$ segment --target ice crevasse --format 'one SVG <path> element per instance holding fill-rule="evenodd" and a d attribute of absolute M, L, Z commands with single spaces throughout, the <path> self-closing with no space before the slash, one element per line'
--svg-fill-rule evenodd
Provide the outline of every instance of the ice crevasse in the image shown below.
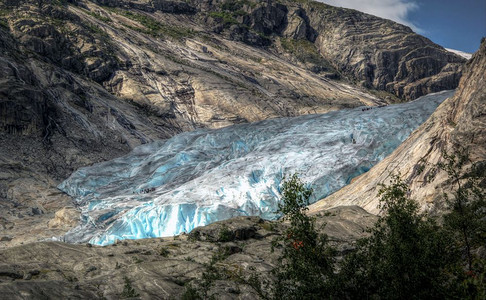
<path fill-rule="evenodd" d="M 452 90 L 424 96 L 412 102 L 368 109 L 364 107 L 342 110 L 323 114 L 267 120 L 255 123 L 237 125 L 215 130 L 198 130 L 177 135 L 169 139 L 139 146 L 126 156 L 80 169 L 59 185 L 60 189 L 73 197 L 82 210 L 82 224 L 67 233 L 64 239 L 69 242 L 87 242 L 105 246 L 117 240 L 173 236 L 213 222 L 243 215 L 258 215 L 268 219 L 274 219 L 280 195 L 279 187 L 284 175 L 297 172 L 302 179 L 314 188 L 313 201 L 323 198 L 346 185 L 355 177 L 365 172 L 389 154 L 421 124 L 427 119 L 441 102 L 452 95 Z"/>

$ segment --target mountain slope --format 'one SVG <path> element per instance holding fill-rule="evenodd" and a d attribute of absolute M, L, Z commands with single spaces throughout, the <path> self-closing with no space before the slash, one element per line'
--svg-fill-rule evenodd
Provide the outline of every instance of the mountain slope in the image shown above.
<path fill-rule="evenodd" d="M 441 206 L 441 195 L 450 189 L 445 172 L 439 172 L 431 182 L 427 177 L 432 171 L 433 165 L 441 161 L 442 152 L 454 153 L 462 148 L 468 148 L 471 160 L 484 166 L 486 162 L 486 92 L 486 39 L 483 38 L 480 48 L 473 56 L 466 66 L 466 71 L 455 95 L 441 104 L 434 114 L 388 157 L 369 171 L 356 179 L 353 183 L 328 197 L 312 205 L 310 211 L 315 212 L 326 208 L 343 205 L 358 205 L 374 213 L 378 212 L 377 183 L 387 182 L 391 173 L 399 173 L 411 187 L 411 196 L 420 202 L 422 209 L 433 209 Z"/>
<path fill-rule="evenodd" d="M 408 27 L 370 15 L 347 9 L 339 9 L 321 5 L 322 9 L 312 9 L 316 4 L 311 2 L 306 5 L 311 26 L 318 32 L 315 42 L 321 54 L 338 68 L 365 86 L 387 91 L 401 98 L 410 100 L 431 92 L 436 92 L 450 87 L 457 86 L 460 76 L 460 67 L 465 60 L 448 52 L 444 48 L 433 43 L 426 38 L 415 33 Z"/>
<path fill-rule="evenodd" d="M 381 105 L 398 99 L 391 94 L 369 90 L 354 83 L 364 80 L 364 85 L 388 91 L 404 99 L 412 99 L 433 90 L 454 88 L 462 60 L 400 25 L 351 10 L 344 10 L 308 1 L 183 1 L 147 0 L 131 1 L 105 0 L 94 1 L 28 0 L 19 1 L 1 0 L 0 5 L 0 108 L 0 165 L 0 228 L 5 229 L 0 246 L 53 235 L 66 229 L 58 224 L 73 224 L 76 220 L 75 208 L 67 208 L 60 212 L 52 228 L 45 228 L 55 211 L 72 204 L 71 199 L 57 190 L 56 185 L 78 168 L 126 154 L 136 146 L 199 128 L 215 128 L 278 117 L 287 117 L 367 105 Z M 383 68 L 377 67 L 376 84 L 363 78 L 363 67 L 379 63 L 403 71 L 397 80 L 407 86 L 426 86 L 419 91 L 414 88 L 403 92 L 385 87 L 396 85 L 395 74 L 380 77 Z M 416 69 L 413 62 L 421 58 L 434 63 L 428 74 Z M 335 56 L 353 44 L 352 37 L 361 41 L 354 55 Z M 379 43 L 363 38 L 367 32 L 376 39 L 390 37 L 390 43 Z M 327 32 L 331 28 L 339 28 L 341 35 L 332 40 Z M 392 53 L 396 60 L 376 60 L 386 51 Z M 433 87 L 421 83 L 425 81 L 439 83 Z M 396 50 L 395 37 L 402 41 Z M 366 56 L 370 50 L 375 56 Z"/>

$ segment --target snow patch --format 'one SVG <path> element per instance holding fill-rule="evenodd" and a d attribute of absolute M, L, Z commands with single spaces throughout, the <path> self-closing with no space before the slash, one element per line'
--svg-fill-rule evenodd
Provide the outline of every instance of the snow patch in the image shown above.
<path fill-rule="evenodd" d="M 472 55 L 471 53 L 467 53 L 462 51 L 446 48 L 445 48 L 446 50 L 462 57 L 468 60 L 471 59 Z"/>

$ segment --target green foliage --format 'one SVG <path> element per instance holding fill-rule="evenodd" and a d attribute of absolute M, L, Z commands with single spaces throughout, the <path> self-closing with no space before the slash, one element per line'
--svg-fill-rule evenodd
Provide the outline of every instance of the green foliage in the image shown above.
<path fill-rule="evenodd" d="M 274 298 L 279 299 L 294 299 L 325 298 L 329 296 L 331 279 L 333 275 L 333 261 L 334 250 L 327 245 L 327 236 L 318 233 L 315 227 L 315 219 L 306 215 L 307 206 L 313 190 L 302 183 L 295 173 L 290 178 L 285 178 L 282 185 L 282 201 L 279 205 L 279 210 L 283 215 L 282 221 L 290 221 L 290 227 L 285 231 L 284 235 L 280 240 L 280 245 L 284 247 L 279 265 L 274 271 L 277 279 L 274 290 Z"/>
<path fill-rule="evenodd" d="M 463 167 L 469 160 L 467 155 L 463 152 L 455 155 L 442 154 L 446 161 L 445 163 L 439 163 L 438 167 L 448 173 L 450 183 L 456 187 L 451 197 L 444 193 L 444 197 L 450 209 L 450 213 L 445 216 L 445 225 L 449 228 L 454 230 L 461 245 L 465 250 L 465 254 L 468 258 L 468 269 L 472 271 L 472 249 L 483 245 L 486 240 L 486 195 L 485 191 L 481 186 L 481 182 L 486 176 L 486 169 L 484 165 L 474 165 L 462 176 L 460 172 Z"/>
<path fill-rule="evenodd" d="M 140 257 L 133 256 L 132 258 L 134 263 L 139 264 L 137 263 L 141 263 L 145 260 L 138 258 Z"/>
<path fill-rule="evenodd" d="M 386 91 L 373 89 L 374 88 L 369 88 L 368 91 L 369 92 L 374 95 L 381 99 L 388 99 L 389 103 L 401 103 L 405 101 L 401 99 L 392 93 Z"/>
<path fill-rule="evenodd" d="M 269 298 L 266 292 L 263 290 L 263 286 L 267 286 L 268 288 L 268 283 L 263 281 L 262 279 L 257 273 L 253 272 L 254 273 L 251 273 L 248 279 L 243 279 L 242 282 L 248 285 L 263 299 L 267 299 Z"/>
<path fill-rule="evenodd" d="M 254 2 L 253 2 L 246 0 L 234 0 L 230 1 L 227 1 L 221 4 L 220 6 L 222 10 L 232 11 L 232 12 L 240 10 L 246 6 L 248 6 L 252 8 L 255 8 L 257 4 Z"/>
<path fill-rule="evenodd" d="M 163 247 L 161 247 L 158 249 L 158 253 L 160 256 L 167 257 L 169 256 L 170 252 L 167 248 Z"/>
<path fill-rule="evenodd" d="M 282 47 L 300 61 L 300 62 L 313 64 L 325 71 L 334 71 L 334 69 L 330 63 L 321 56 L 316 47 L 313 43 L 305 39 L 300 39 L 282 38 L 280 39 Z"/>
<path fill-rule="evenodd" d="M 151 32 L 155 34 L 161 30 L 162 30 L 163 26 L 162 24 L 151 17 L 144 15 L 136 13 L 134 13 L 130 11 L 122 11 L 122 14 L 126 17 L 132 20 L 136 21 L 145 27 Z"/>
<path fill-rule="evenodd" d="M 191 284 L 187 284 L 186 283 L 184 292 L 181 297 L 181 300 L 195 300 L 204 299 L 199 293 L 197 289 Z"/>
<path fill-rule="evenodd" d="M 12 14 L 12 10 L 10 9 L 0 7 L 0 26 L 8 30 L 10 30 L 9 24 L 8 23 L 7 16 Z"/>
<path fill-rule="evenodd" d="M 125 276 L 124 279 L 125 283 L 124 288 L 121 294 L 120 295 L 121 298 L 130 298 L 139 297 L 139 295 L 132 286 L 129 278 Z"/>
<path fill-rule="evenodd" d="M 86 28 L 93 34 L 100 37 L 100 38 L 104 38 L 104 39 L 108 38 L 108 37 L 107 33 L 103 31 L 100 27 L 96 25 L 91 23 L 87 23 L 85 27 Z"/>
<path fill-rule="evenodd" d="M 184 292 L 182 296 L 183 299 L 206 299 L 211 298 L 208 294 L 211 287 L 214 281 L 222 279 L 224 277 L 222 273 L 216 264 L 221 261 L 227 258 L 229 254 L 226 248 L 220 247 L 213 255 L 209 263 L 205 265 L 205 269 L 202 275 L 202 280 L 196 285 L 191 284 L 187 284 Z"/>
<path fill-rule="evenodd" d="M 124 26 L 136 31 L 156 37 L 170 37 L 176 39 L 182 39 L 186 37 L 190 37 L 194 35 L 194 31 L 192 29 L 183 27 L 165 25 L 153 18 L 149 16 L 142 14 L 135 13 L 127 10 L 115 9 L 111 8 L 110 10 L 115 13 L 120 14 L 128 18 L 141 24 L 144 28 L 140 28 L 124 24 Z"/>
<path fill-rule="evenodd" d="M 109 17 L 101 16 L 103 15 L 94 12 L 83 9 L 88 15 L 92 16 L 97 19 L 103 22 L 107 23 L 111 23 L 112 21 Z"/>
<path fill-rule="evenodd" d="M 8 24 L 7 20 L 2 18 L 1 20 L 0 18 L 0 26 L 4 28 L 5 29 L 10 30 L 9 24 Z"/>
<path fill-rule="evenodd" d="M 485 162 L 473 164 L 465 170 L 465 166 L 470 164 L 468 153 L 466 149 L 461 149 L 456 153 L 451 155 L 443 153 L 444 162 L 437 163 L 437 167 L 441 170 L 447 172 L 449 180 L 449 184 L 455 187 L 451 195 L 443 194 L 450 212 L 444 216 L 444 226 L 454 236 L 456 244 L 462 255 L 466 257 L 467 261 L 467 271 L 456 275 L 463 282 L 458 286 L 460 297 L 466 296 L 470 298 L 481 299 L 485 299 L 486 291 L 486 259 L 480 257 L 474 254 L 475 250 L 486 246 L 486 188 L 486 171 Z"/>
<path fill-rule="evenodd" d="M 241 10 L 237 10 L 233 12 L 233 16 L 235 17 L 246 16 L 249 14 L 245 11 Z"/>
<path fill-rule="evenodd" d="M 232 13 L 227 12 L 223 11 L 218 11 L 220 12 L 212 12 L 208 15 L 211 17 L 217 20 L 219 21 L 217 22 L 222 22 L 224 26 L 229 26 L 233 24 L 238 24 L 238 22 L 234 17 Z"/>
<path fill-rule="evenodd" d="M 450 211 L 444 216 L 442 225 L 424 213 L 420 213 L 418 204 L 409 197 L 409 187 L 396 174 L 388 185 L 380 185 L 379 191 L 381 215 L 374 227 L 369 230 L 369 236 L 358 241 L 355 250 L 336 267 L 335 252 L 328 244 L 327 236 L 319 233 L 315 226 L 315 219 L 306 214 L 312 190 L 301 181 L 296 174 L 285 178 L 282 185 L 282 200 L 278 207 L 283 216 L 280 220 L 286 228 L 283 235 L 274 241 L 272 247 L 282 248 L 282 254 L 273 272 L 276 280 L 271 288 L 274 299 L 444 299 L 448 298 L 467 299 L 486 299 L 486 259 L 476 254 L 485 248 L 486 216 L 485 201 L 486 169 L 484 163 L 465 169 L 469 162 L 465 153 L 452 155 L 444 154 L 445 162 L 439 163 L 436 171 L 443 170 L 447 172 L 450 185 L 455 188 L 446 198 Z M 182 299 L 208 299 L 210 288 L 215 280 L 230 279 L 250 286 L 264 299 L 269 298 L 261 278 L 255 272 L 245 279 L 240 270 L 225 270 L 221 262 L 231 254 L 227 248 L 222 247 L 214 255 L 206 267 L 197 290 L 192 286 L 187 286 Z M 225 240 L 229 230 L 222 228 L 219 240 Z"/>
<path fill-rule="evenodd" d="M 372 235 L 359 241 L 356 252 L 345 258 L 338 281 L 341 288 L 339 297 L 354 298 L 363 297 L 367 298 L 396 299 L 442 299 L 448 295 L 449 291 L 446 284 L 451 278 L 448 266 L 454 266 L 457 261 L 457 254 L 453 246 L 451 236 L 431 219 L 419 213 L 418 204 L 414 201 L 408 198 L 409 191 L 407 185 L 397 176 L 393 176 L 390 186 L 382 185 L 379 191 L 382 214 L 374 227 L 369 231 Z"/>
<path fill-rule="evenodd" d="M 66 0 L 53 0 L 51 1 L 52 5 L 61 6 L 66 6 L 68 5 L 68 1 Z M 48 1 L 43 1 L 46 2 Z"/>
<path fill-rule="evenodd" d="M 217 240 L 219 242 L 229 242 L 233 240 L 234 239 L 234 235 L 233 233 L 227 226 L 223 225 L 219 232 Z"/>

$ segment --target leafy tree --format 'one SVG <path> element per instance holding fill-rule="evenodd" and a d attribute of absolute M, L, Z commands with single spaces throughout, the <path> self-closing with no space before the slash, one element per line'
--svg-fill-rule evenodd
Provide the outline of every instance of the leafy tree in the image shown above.
<path fill-rule="evenodd" d="M 444 220 L 447 227 L 455 232 L 457 238 L 464 250 L 467 261 L 469 271 L 473 270 L 473 257 L 472 250 L 480 246 L 485 246 L 486 236 L 486 194 L 481 181 L 484 181 L 486 177 L 486 166 L 483 164 L 477 164 L 473 165 L 465 172 L 461 172 L 465 164 L 469 162 L 467 152 L 462 151 L 457 154 L 448 155 L 447 153 L 442 154 L 446 161 L 437 165 L 437 166 L 448 173 L 450 184 L 455 186 L 451 196 L 444 194 L 445 198 L 450 210 L 445 216 Z"/>
<path fill-rule="evenodd" d="M 367 298 L 394 299 L 442 299 L 449 294 L 448 283 L 452 278 L 451 272 L 447 268 L 455 263 L 457 256 L 451 242 L 451 236 L 432 220 L 419 212 L 418 204 L 409 198 L 409 188 L 398 176 L 393 176 L 390 186 L 382 185 L 379 191 L 380 201 L 380 207 L 382 214 L 375 225 L 370 231 L 370 236 L 358 241 L 356 251 L 344 260 L 336 285 L 341 287 L 336 295 L 340 298 L 362 299 Z"/>
<path fill-rule="evenodd" d="M 467 261 L 465 270 L 461 268 L 456 271 L 457 278 L 456 282 L 460 283 L 457 288 L 458 297 L 476 299 L 486 299 L 486 259 L 474 254 L 479 249 L 485 250 L 486 244 L 486 167 L 485 162 L 470 164 L 470 161 L 467 149 L 462 149 L 454 154 L 443 153 L 443 157 L 445 161 L 437 164 L 438 169 L 447 172 L 449 184 L 453 187 L 452 194 L 443 194 L 450 212 L 444 215 L 444 227 L 454 236 L 455 244 Z"/>
<path fill-rule="evenodd" d="M 282 201 L 279 205 L 279 210 L 283 215 L 282 221 L 291 223 L 279 241 L 283 249 L 279 265 L 274 271 L 276 278 L 274 293 L 275 299 L 321 299 L 330 297 L 330 284 L 334 269 L 333 249 L 327 245 L 327 235 L 319 234 L 315 227 L 315 219 L 306 214 L 309 198 L 312 193 L 312 189 L 308 187 L 294 173 L 290 178 L 285 178 L 282 187 Z"/>

